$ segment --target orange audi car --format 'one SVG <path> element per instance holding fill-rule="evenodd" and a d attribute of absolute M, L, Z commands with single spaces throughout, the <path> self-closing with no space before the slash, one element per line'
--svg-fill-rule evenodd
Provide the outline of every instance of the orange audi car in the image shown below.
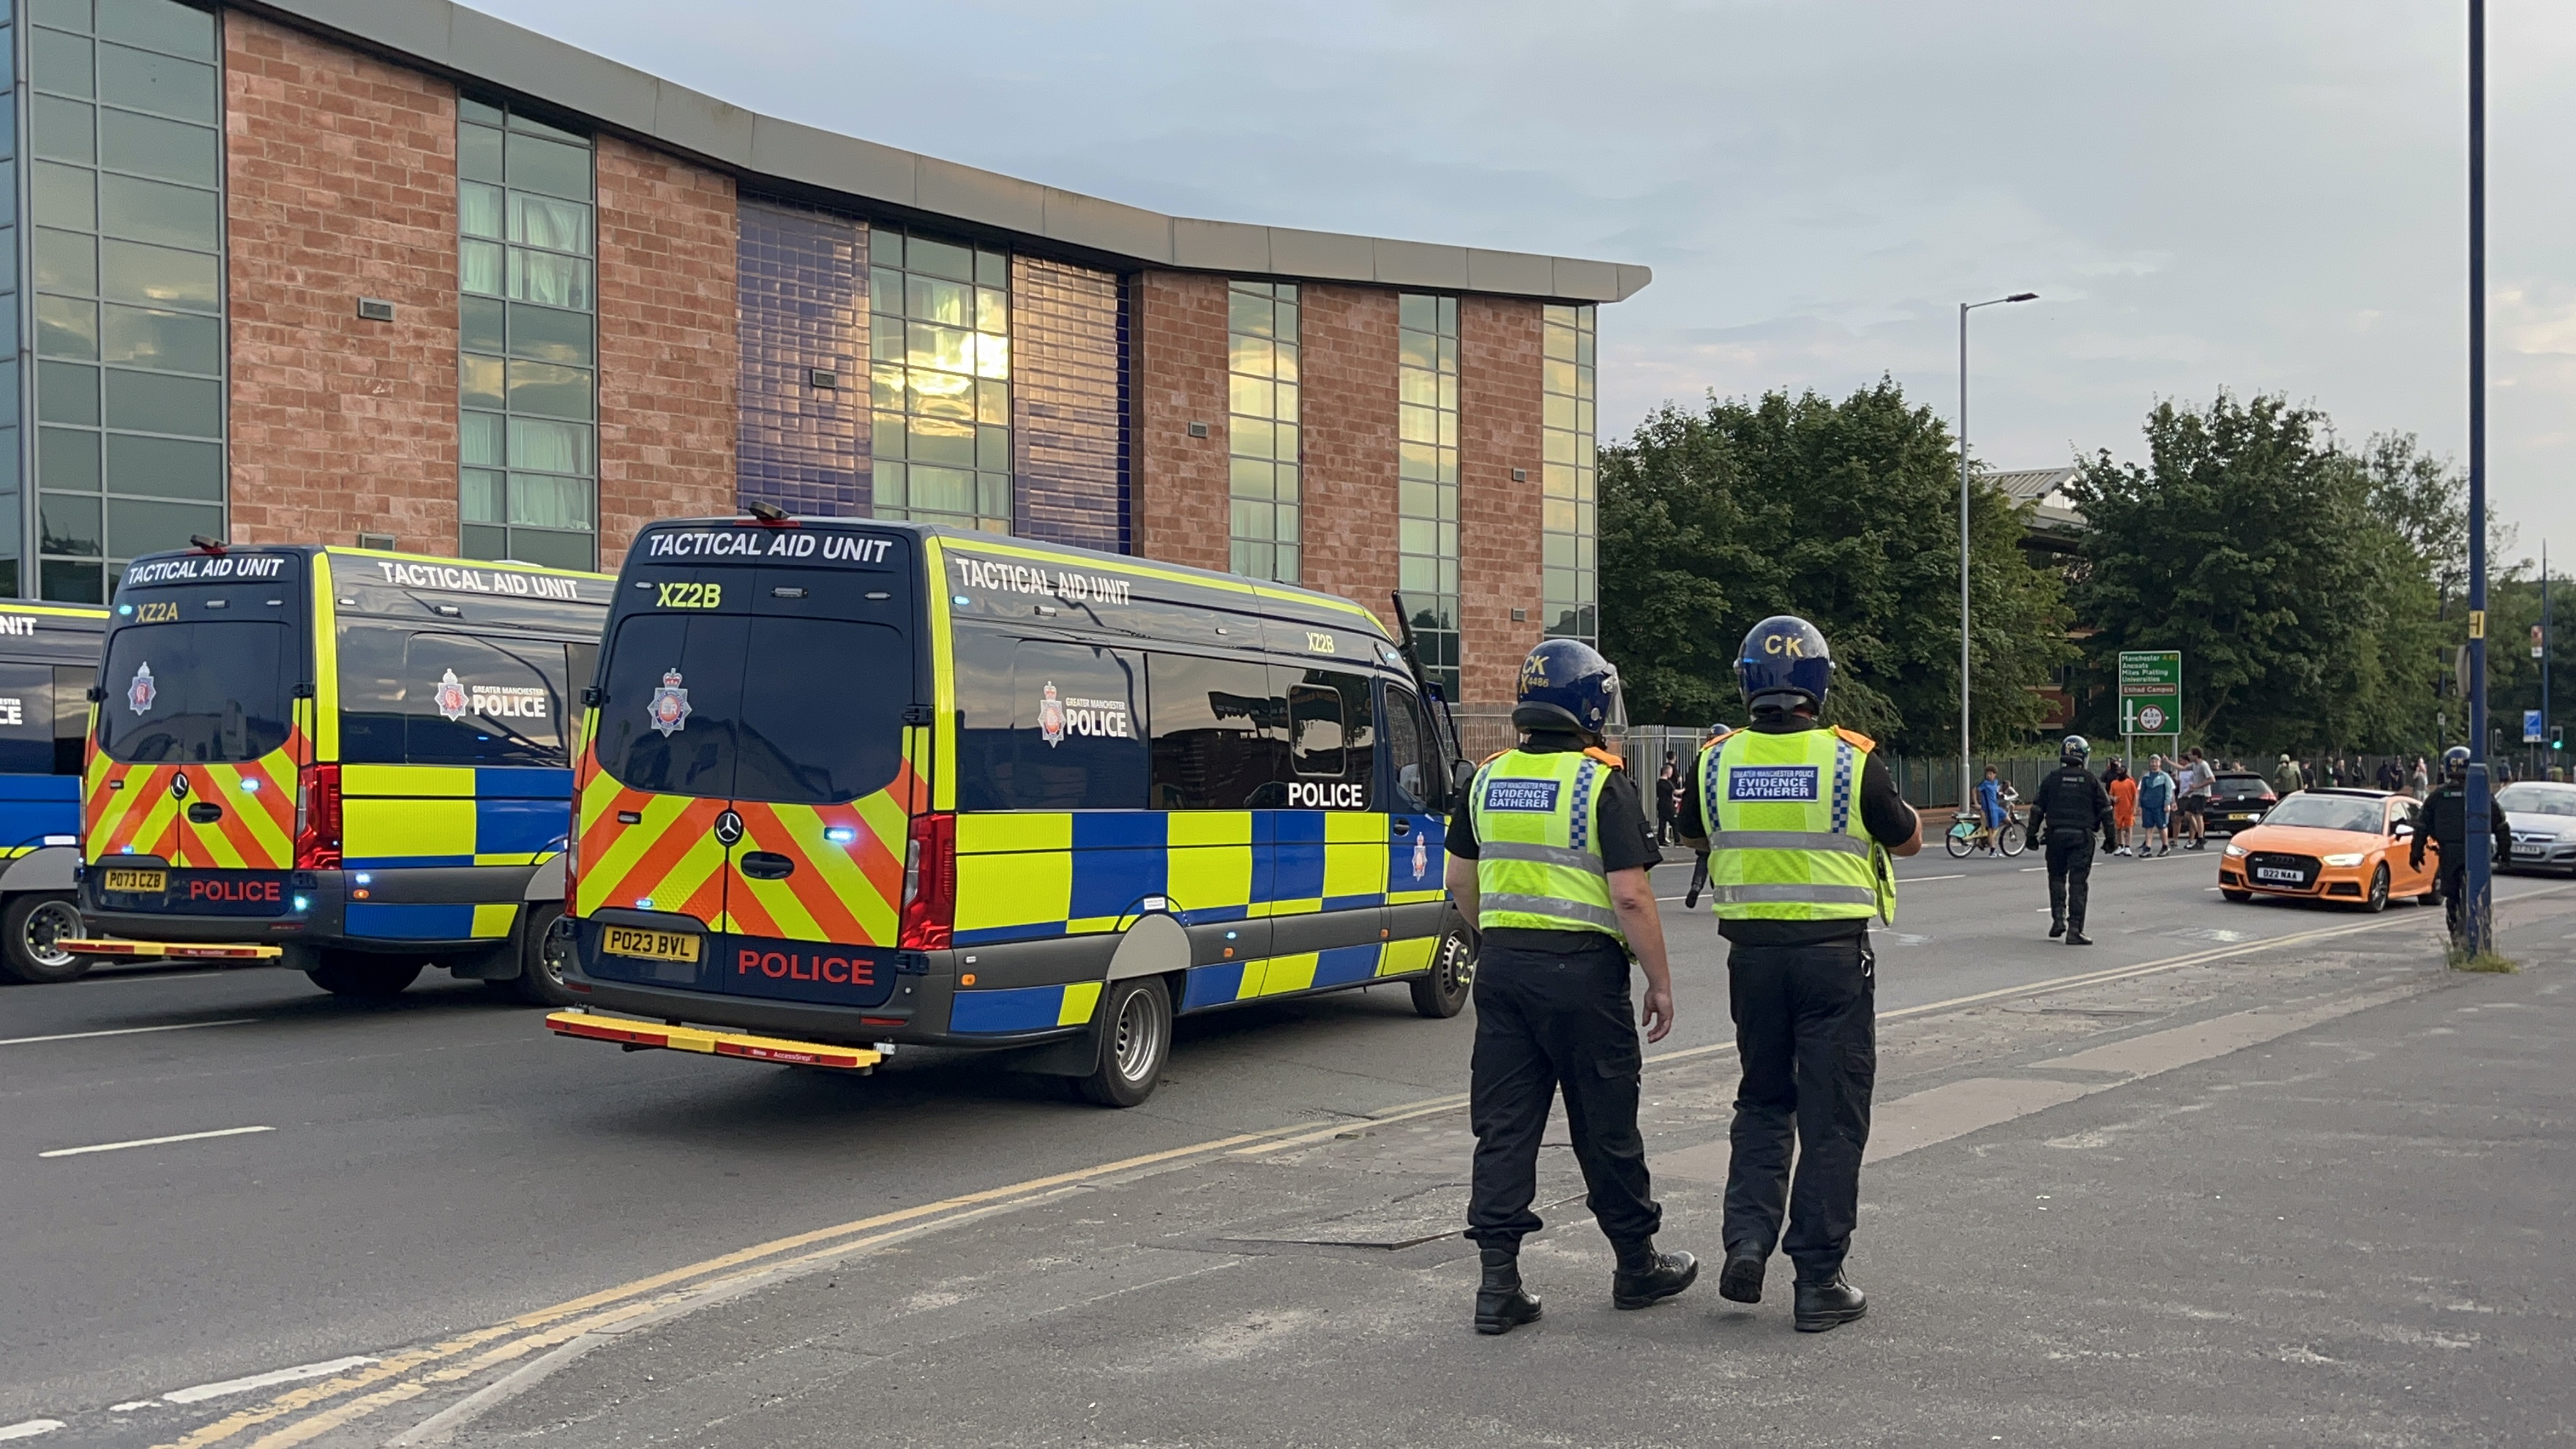
<path fill-rule="evenodd" d="M 2410 796 L 2366 789 L 2323 789 L 2295 792 L 2228 839 L 2220 865 L 2219 884 L 2225 900 L 2244 903 L 2258 894 L 2338 902 L 2374 912 L 2383 909 L 2393 897 L 2435 903 L 2437 861 L 2429 850 L 2420 869 L 2407 862 L 2419 806 Z"/>

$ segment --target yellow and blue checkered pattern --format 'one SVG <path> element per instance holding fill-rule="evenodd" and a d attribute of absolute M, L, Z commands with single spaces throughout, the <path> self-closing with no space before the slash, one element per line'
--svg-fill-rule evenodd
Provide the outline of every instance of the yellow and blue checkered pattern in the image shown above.
<path fill-rule="evenodd" d="M 564 850 L 571 819 L 572 772 L 560 769 L 350 764 L 342 767 L 344 867 L 352 873 L 477 866 L 524 866 L 538 863 Z M 479 904 L 352 901 L 347 905 L 345 930 L 350 937 L 399 940 L 498 939 L 512 930 L 520 904 L 515 900 Z M 512 873 L 506 890 L 515 897 L 517 876 Z"/>
<path fill-rule="evenodd" d="M 1190 968 L 1177 1010 L 1184 1011 L 1327 988 L 1420 971 L 1431 966 L 1437 939 L 1422 937 Z M 966 1034 L 1018 1033 L 1089 1024 L 1098 1005 L 1103 983 L 1086 982 L 995 990 L 957 991 L 951 1007 L 950 1030 Z"/>

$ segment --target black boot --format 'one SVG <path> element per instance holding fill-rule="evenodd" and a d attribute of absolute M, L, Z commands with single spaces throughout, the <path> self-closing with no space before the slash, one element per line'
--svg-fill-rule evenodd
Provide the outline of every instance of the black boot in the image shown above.
<path fill-rule="evenodd" d="M 1864 1317 L 1867 1302 L 1861 1291 L 1848 1284 L 1838 1270 L 1830 1279 L 1813 1282 L 1802 1280 L 1795 1285 L 1794 1327 L 1801 1332 L 1823 1332 Z"/>
<path fill-rule="evenodd" d="M 2071 946 L 2088 946 L 2094 943 L 2092 939 L 2082 933 L 2080 927 L 2069 928 L 2065 938 L 2065 943 Z"/>
<path fill-rule="evenodd" d="M 1695 1280 L 1699 1268 L 1696 1259 L 1688 1252 L 1658 1253 L 1649 1239 L 1615 1245 L 1618 1261 L 1613 1284 L 1614 1307 L 1621 1309 L 1641 1309 L 1686 1290 Z"/>
<path fill-rule="evenodd" d="M 1482 1335 L 1500 1335 L 1520 1325 L 1541 1318 L 1541 1301 L 1523 1290 L 1515 1251 L 1489 1247 L 1481 1250 L 1482 1278 L 1475 1305 L 1475 1330 Z"/>
<path fill-rule="evenodd" d="M 1721 1296 L 1730 1301 L 1750 1304 L 1760 1303 L 1768 1253 L 1747 1246 L 1729 1248 L 1722 1268 L 1719 1286 Z"/>
<path fill-rule="evenodd" d="M 2054 917 L 2048 934 L 2051 939 L 2059 938 L 2065 934 L 2066 926 L 2062 917 Z"/>

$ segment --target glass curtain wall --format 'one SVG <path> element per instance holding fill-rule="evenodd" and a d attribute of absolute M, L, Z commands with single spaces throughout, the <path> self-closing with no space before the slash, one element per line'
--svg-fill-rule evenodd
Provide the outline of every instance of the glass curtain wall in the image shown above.
<path fill-rule="evenodd" d="M 1294 285 L 1235 281 L 1229 287 L 1229 423 L 1232 572 L 1294 584 L 1302 579 L 1301 457 L 1298 288 Z"/>
<path fill-rule="evenodd" d="M 1594 458 L 1595 307 L 1550 305 L 1544 307 L 1544 357 L 1543 520 L 1545 633 L 1598 643 Z"/>
<path fill-rule="evenodd" d="M 1457 298 L 1422 294 L 1399 295 L 1399 506 L 1400 582 L 1425 670 L 1454 701 L 1459 691 L 1458 436 L 1459 412 L 1459 327 Z"/>
<path fill-rule="evenodd" d="M 595 191 L 592 141 L 508 109 L 461 97 L 458 104 L 460 267 L 460 550 L 465 557 L 516 560 L 569 568 L 591 568 L 597 559 Z"/>
<path fill-rule="evenodd" d="M 873 512 L 876 517 L 951 524 L 1000 535 L 1013 531 L 1009 259 L 1005 253 L 917 236 L 892 227 L 872 227 L 869 233 L 871 342 Z"/>
<path fill-rule="evenodd" d="M 191 534 L 225 535 L 223 203 L 219 50 L 213 15 L 165 0 L 36 0 L 26 9 L 29 271 L 34 283 L 38 593 L 66 602 L 104 602 L 108 572 L 135 554 L 187 546 Z"/>
<path fill-rule="evenodd" d="M 0 0 L 0 116 L 8 121 L 0 130 L 0 339 L 6 342 L 0 349 L 0 597 L 22 597 L 28 579 L 22 571 L 25 512 L 21 464 L 22 379 L 19 365 L 21 241 L 25 230 L 19 226 L 19 163 L 16 141 L 23 128 L 18 110 L 21 96 L 15 82 L 18 32 L 14 5 Z"/>

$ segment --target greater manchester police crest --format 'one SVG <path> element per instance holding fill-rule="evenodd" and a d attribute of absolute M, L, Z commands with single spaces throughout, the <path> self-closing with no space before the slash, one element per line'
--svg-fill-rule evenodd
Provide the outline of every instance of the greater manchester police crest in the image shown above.
<path fill-rule="evenodd" d="M 127 692 L 127 700 L 134 714 L 141 715 L 149 711 L 157 696 L 157 687 L 147 661 L 140 664 Z"/>
<path fill-rule="evenodd" d="M 433 692 L 433 702 L 443 717 L 452 722 L 459 720 L 466 714 L 469 701 L 466 689 L 451 668 L 444 671 L 441 680 Z"/>
<path fill-rule="evenodd" d="M 648 716 L 652 728 L 665 737 L 683 729 L 692 710 L 681 672 L 675 668 L 664 673 L 660 687 L 654 691 L 648 704 Z"/>

